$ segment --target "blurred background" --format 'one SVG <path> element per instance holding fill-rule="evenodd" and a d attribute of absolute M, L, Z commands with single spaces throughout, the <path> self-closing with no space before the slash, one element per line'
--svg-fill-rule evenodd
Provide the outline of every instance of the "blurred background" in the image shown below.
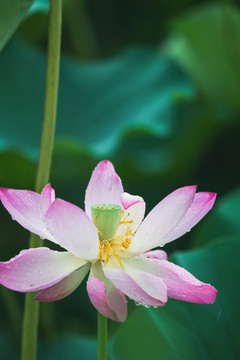
<path fill-rule="evenodd" d="M 181 186 L 197 184 L 199 191 L 218 192 L 215 208 L 191 232 L 165 247 L 172 261 L 186 268 L 202 281 L 209 282 L 220 291 L 214 305 L 199 305 L 170 301 L 163 309 L 139 309 L 129 300 L 129 318 L 123 326 L 109 320 L 110 348 L 109 358 L 118 360 L 143 359 L 240 359 L 239 328 L 238 324 L 240 295 L 238 287 L 240 272 L 240 189 L 239 185 L 240 167 L 240 97 L 240 10 L 238 1 L 156 0 L 65 0 L 63 9 L 62 48 L 57 124 L 51 176 L 51 183 L 59 197 L 83 207 L 85 190 L 93 169 L 101 159 L 111 160 L 122 180 L 125 191 L 142 196 L 147 204 L 147 212 L 170 192 Z M 34 189 L 43 114 L 46 62 L 48 16 L 48 0 L 0 0 L 0 187 Z M 96 359 L 96 312 L 88 300 L 85 282 L 70 297 L 53 304 L 43 304 L 41 308 L 39 359 Z M 4 359 L 19 359 L 24 296 L 0 287 L 0 349 Z M 0 260 L 6 261 L 28 246 L 29 233 L 14 222 L 1 205 L 0 210 Z M 144 321 L 145 333 L 141 331 Z"/>

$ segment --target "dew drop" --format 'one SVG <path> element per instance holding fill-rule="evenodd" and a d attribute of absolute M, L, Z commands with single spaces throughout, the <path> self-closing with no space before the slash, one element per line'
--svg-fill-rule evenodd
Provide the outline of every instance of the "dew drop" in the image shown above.
<path fill-rule="evenodd" d="M 17 220 L 12 216 L 11 217 L 13 221 L 15 221 Z"/>

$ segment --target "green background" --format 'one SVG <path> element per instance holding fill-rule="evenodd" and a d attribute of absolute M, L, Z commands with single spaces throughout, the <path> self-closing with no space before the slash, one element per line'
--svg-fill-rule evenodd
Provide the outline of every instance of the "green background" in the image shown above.
<path fill-rule="evenodd" d="M 217 301 L 212 305 L 191 304 L 172 300 L 163 308 L 155 309 L 136 308 L 133 302 L 128 301 L 129 317 L 123 325 L 109 321 L 109 360 L 142 359 L 190 359 L 240 359 L 239 322 L 240 191 L 239 183 L 240 169 L 239 155 L 240 113 L 240 13 L 238 2 L 228 1 L 152 0 L 147 1 L 127 0 L 65 0 L 63 11 L 62 51 L 57 123 L 51 178 L 51 183 L 59 197 L 83 207 L 85 190 L 93 169 L 99 160 L 108 159 L 113 162 L 127 192 L 141 195 L 147 203 L 147 212 L 170 192 L 181 186 L 197 184 L 199 191 L 218 192 L 218 197 L 213 210 L 189 233 L 165 247 L 172 261 L 187 269 L 202 281 L 210 283 L 218 289 Z M 27 189 L 34 189 L 42 122 L 45 83 L 48 9 L 48 0 L 0 0 L 0 186 Z M 96 311 L 89 302 L 84 282 L 70 297 L 55 303 L 41 305 L 38 356 L 40 360 L 57 359 L 95 359 L 97 353 L 96 330 Z M 19 359 L 24 296 L 0 287 L 0 351 L 3 359 Z M 13 221 L 1 205 L 0 212 L 0 258 L 3 262 L 14 256 L 22 249 L 28 247 L 29 233 Z"/>

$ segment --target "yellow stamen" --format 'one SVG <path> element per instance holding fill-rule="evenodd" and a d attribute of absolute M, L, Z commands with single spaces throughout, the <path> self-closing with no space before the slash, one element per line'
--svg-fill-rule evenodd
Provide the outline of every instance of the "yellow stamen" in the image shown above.
<path fill-rule="evenodd" d="M 95 224 L 97 216 L 98 216 L 97 212 L 94 218 L 94 224 Z M 96 227 L 98 233 L 101 234 L 103 233 Z"/>
<path fill-rule="evenodd" d="M 130 215 L 128 212 L 127 215 L 123 218 L 125 219 L 122 219 L 124 215 L 125 211 L 123 209 L 121 213 L 119 225 L 124 224 L 130 223 L 128 224 L 133 223 L 133 220 L 126 221 L 126 220 Z"/>
<path fill-rule="evenodd" d="M 111 246 L 110 245 L 108 241 L 106 241 L 107 248 L 106 261 L 105 259 L 106 263 L 107 263 L 109 259 L 109 257 L 112 252 Z"/>
<path fill-rule="evenodd" d="M 123 266 L 119 256 L 115 253 L 114 254 L 114 255 L 118 261 L 121 267 L 123 268 Z"/>
<path fill-rule="evenodd" d="M 120 223 L 118 224 L 125 224 L 130 223 L 128 224 L 133 223 L 133 220 L 130 220 L 126 221 L 127 217 L 131 214 L 128 213 L 122 221 L 120 217 Z"/>
<path fill-rule="evenodd" d="M 125 235 L 115 235 L 118 233 L 118 229 L 117 229 L 115 234 L 113 237 L 107 240 L 100 240 L 99 243 L 99 249 L 98 260 L 100 260 L 107 264 L 110 258 L 113 256 L 116 258 L 120 266 L 123 268 L 123 265 L 120 258 L 126 250 L 127 250 L 131 243 L 131 237 L 134 235 L 131 230 L 129 226 L 125 231 Z M 118 227 L 123 224 L 129 224 L 133 223 L 133 220 L 127 220 L 127 219 L 130 215 L 131 214 L 127 213 L 123 210 L 122 210 Z M 97 214 L 94 219 L 94 223 L 95 223 Z"/>
<path fill-rule="evenodd" d="M 98 214 L 97 212 L 94 218 L 94 225 L 96 223 L 96 219 L 98 215 Z"/>

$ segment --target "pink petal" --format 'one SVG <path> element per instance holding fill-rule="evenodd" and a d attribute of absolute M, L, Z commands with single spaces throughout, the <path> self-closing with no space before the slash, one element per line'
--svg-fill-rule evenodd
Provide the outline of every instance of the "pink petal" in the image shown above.
<path fill-rule="evenodd" d="M 98 263 L 92 268 L 96 270 L 89 276 L 87 284 L 87 289 L 89 297 L 92 303 L 97 310 L 104 316 L 116 321 L 121 322 L 125 322 L 127 315 L 127 302 L 124 294 L 120 290 L 115 288 L 113 284 L 105 277 L 101 269 L 101 264 Z M 99 277 L 95 276 L 94 273 L 98 274 Z"/>
<path fill-rule="evenodd" d="M 174 229 L 183 217 L 191 205 L 195 195 L 196 190 L 196 186 L 186 186 L 173 192 L 166 197 L 157 205 L 154 208 L 143 221 L 134 237 L 132 238 L 132 242 L 126 252 L 126 254 L 137 255 L 142 253 L 155 247 L 164 245 L 166 236 Z"/>
<path fill-rule="evenodd" d="M 148 258 L 140 257 L 136 259 L 129 259 L 128 261 L 131 265 L 137 269 L 141 269 L 146 272 L 161 278 L 167 287 L 167 293 L 168 297 L 170 297 L 182 300 L 191 302 L 206 303 L 210 303 L 214 301 L 216 296 L 217 291 L 211 285 L 203 283 L 197 279 L 185 269 L 178 266 L 168 261 L 164 260 L 159 260 Z"/>
<path fill-rule="evenodd" d="M 14 220 L 15 220 L 25 228 L 30 231 L 38 235 L 43 238 L 46 238 L 54 242 L 56 242 L 51 233 L 47 230 L 43 215 L 42 202 L 44 203 L 44 208 L 46 208 L 46 200 L 43 200 L 42 196 L 39 194 L 38 193 L 26 190 L 19 190 L 0 188 L 0 198 L 4 206 L 10 214 Z M 46 190 L 43 190 L 44 195 Z"/>
<path fill-rule="evenodd" d="M 208 304 L 214 302 L 217 294 L 217 290 L 209 284 L 205 284 L 197 279 L 185 269 L 181 267 L 170 262 L 164 260 L 160 261 L 156 260 L 156 263 L 158 268 L 155 273 L 158 277 L 159 275 L 167 287 L 169 297 L 185 301 L 197 303 L 203 303 Z"/>
<path fill-rule="evenodd" d="M 142 197 L 135 195 L 130 195 L 129 193 L 123 192 L 125 193 L 122 193 L 121 197 L 120 197 L 122 205 L 125 210 L 130 209 L 128 208 L 136 204 L 140 203 L 145 205 L 145 203 Z"/>
<path fill-rule="evenodd" d="M 44 188 L 41 193 L 41 201 L 42 213 L 45 214 L 48 209 L 51 205 L 55 199 L 55 192 L 53 188 L 52 188 L 50 184 L 47 184 Z"/>
<path fill-rule="evenodd" d="M 105 268 L 104 272 L 107 278 L 119 289 L 130 298 L 136 301 L 138 304 L 150 306 L 162 306 L 166 303 L 167 299 L 167 289 L 165 285 L 161 279 L 153 275 L 134 268 L 129 265 L 128 261 L 124 261 L 123 264 L 124 270 L 113 268 Z"/>
<path fill-rule="evenodd" d="M 42 247 L 40 248 L 34 248 L 21 251 L 19 255 L 16 256 L 9 261 L 5 262 L 0 262 L 0 283 L 6 287 L 13 290 L 23 292 L 29 292 L 44 289 L 53 285 L 60 281 L 73 271 L 84 265 L 85 262 L 76 257 L 72 253 L 55 251 Z"/>
<path fill-rule="evenodd" d="M 156 259 L 161 260 L 167 260 L 167 253 L 165 251 L 161 250 L 154 250 L 152 251 L 148 251 L 143 254 L 141 254 L 141 257 Z"/>
<path fill-rule="evenodd" d="M 85 213 L 85 212 L 78 207 L 70 203 L 57 198 L 51 206 L 45 215 L 48 228 L 60 245 L 80 258 L 86 260 L 93 260 L 98 257 L 99 247 L 99 242 L 97 230 L 93 223 Z"/>
<path fill-rule="evenodd" d="M 122 216 L 121 221 L 125 220 L 126 223 L 121 224 L 117 232 L 117 235 L 125 235 L 128 230 L 132 233 L 134 233 L 137 229 L 142 221 L 143 218 L 145 213 L 145 203 L 143 199 L 141 197 L 128 194 L 128 193 L 124 192 L 121 196 L 121 202 L 123 207 L 125 211 L 123 215 Z M 129 221 L 133 221 L 131 222 L 129 224 Z"/>
<path fill-rule="evenodd" d="M 195 226 L 212 208 L 216 198 L 216 194 L 207 192 L 201 192 L 197 193 L 196 192 L 193 202 L 191 206 L 186 213 L 177 226 L 165 237 L 164 242 L 168 243 L 178 238 L 183 235 L 187 232 L 191 230 L 191 228 Z"/>
<path fill-rule="evenodd" d="M 121 205 L 120 198 L 121 194 L 123 193 L 123 189 L 121 180 L 117 174 L 111 162 L 105 160 L 100 162 L 94 170 L 86 190 L 85 201 L 85 209 L 87 214 L 91 219 L 91 206 L 97 204 L 108 204 Z"/>
<path fill-rule="evenodd" d="M 71 294 L 81 283 L 88 272 L 90 268 L 90 263 L 86 263 L 78 269 L 74 271 L 63 279 L 54 285 L 45 289 L 45 290 L 40 291 L 34 299 L 43 302 L 51 302 L 59 300 L 64 298 Z"/>

